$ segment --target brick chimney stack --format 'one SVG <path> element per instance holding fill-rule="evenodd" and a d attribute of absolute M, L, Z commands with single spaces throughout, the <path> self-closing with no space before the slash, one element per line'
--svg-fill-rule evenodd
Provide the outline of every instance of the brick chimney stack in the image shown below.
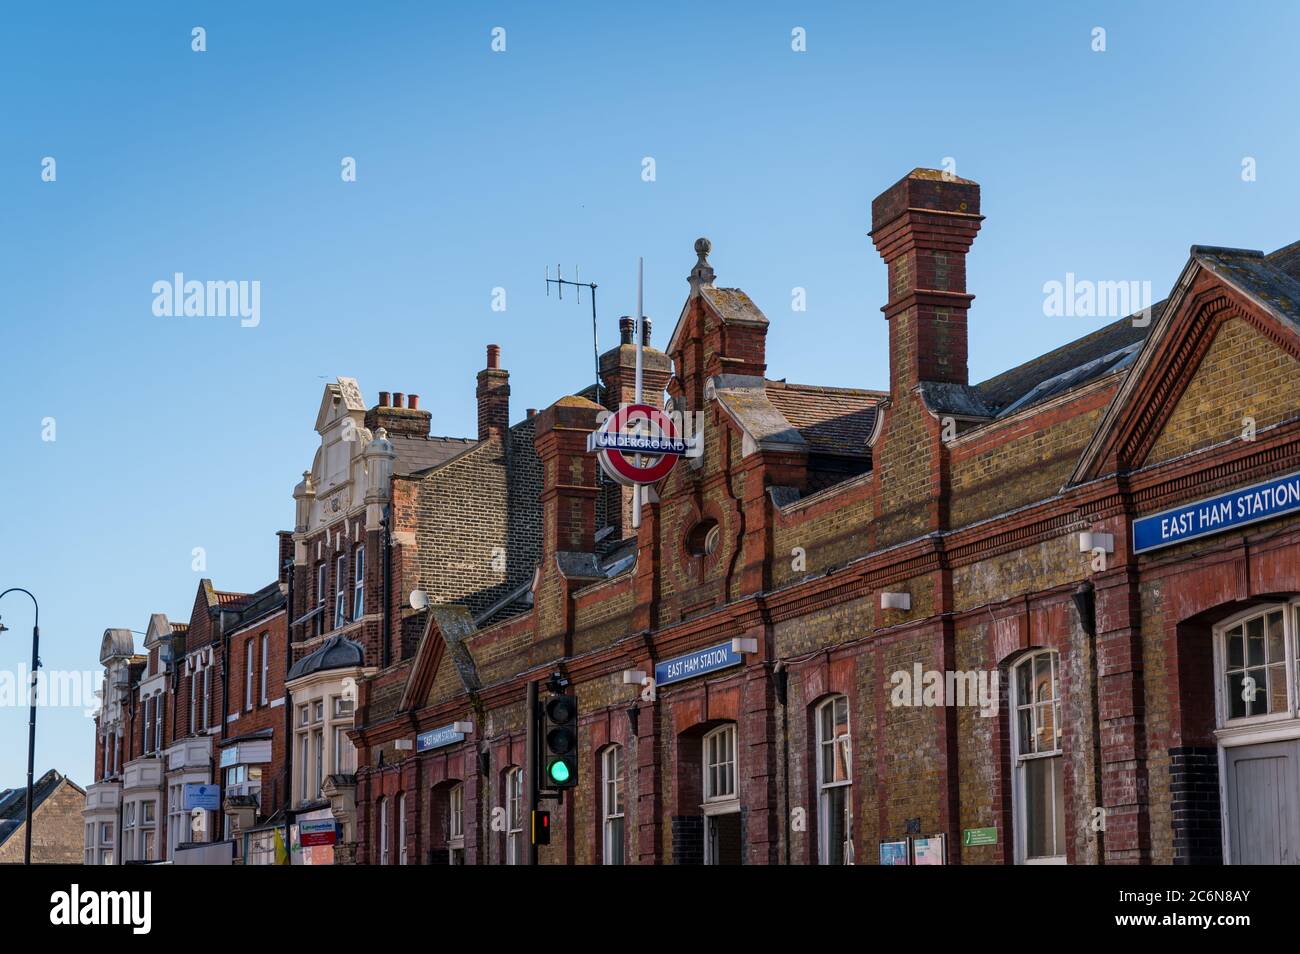
<path fill-rule="evenodd" d="M 502 437 L 509 431 L 509 372 L 500 368 L 500 346 L 490 343 L 487 347 L 487 367 L 477 375 L 478 440 L 482 441 L 494 436 Z"/>
<path fill-rule="evenodd" d="M 586 452 L 587 435 L 596 428 L 601 406 L 582 397 L 570 396 L 561 399 L 535 417 L 534 444 L 542 465 L 543 555 L 548 558 L 557 552 L 593 552 L 596 526 L 596 503 L 599 492 L 596 455 Z"/>
<path fill-rule="evenodd" d="M 922 381 L 968 384 L 968 345 L 967 314 L 973 295 L 966 293 L 966 255 L 981 225 L 979 184 L 935 170 L 917 168 L 873 201 L 871 240 L 888 266 L 889 301 L 882 309 L 889 324 L 891 394 L 895 400 Z"/>

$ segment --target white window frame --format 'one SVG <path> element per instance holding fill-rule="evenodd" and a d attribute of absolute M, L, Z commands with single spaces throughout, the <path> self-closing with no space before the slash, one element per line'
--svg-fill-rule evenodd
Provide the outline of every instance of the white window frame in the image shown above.
<path fill-rule="evenodd" d="M 523 835 L 522 807 L 523 803 L 523 770 L 518 767 L 510 767 L 505 774 L 504 796 L 506 812 L 506 856 L 505 863 L 509 865 L 520 865 L 525 863 L 524 855 L 525 849 Z"/>
<path fill-rule="evenodd" d="M 189 703 L 189 733 L 192 737 L 197 734 L 198 698 L 198 685 L 199 679 L 197 671 L 191 671 L 189 678 L 190 686 Z"/>
<path fill-rule="evenodd" d="M 464 848 L 464 784 L 459 782 L 452 786 L 448 794 L 448 842 L 449 848 Z"/>
<path fill-rule="evenodd" d="M 260 679 L 260 691 L 259 700 L 261 705 L 266 705 L 269 700 L 269 633 L 265 632 L 260 635 L 261 668 Z"/>
<path fill-rule="evenodd" d="M 702 747 L 703 789 L 705 804 L 738 802 L 739 780 L 739 771 L 736 723 L 731 722 L 713 729 L 704 735 Z M 713 780 L 714 770 L 730 764 L 731 787 L 729 791 L 715 791 Z M 725 738 L 729 757 L 713 762 L 711 752 L 714 738 Z"/>
<path fill-rule="evenodd" d="M 336 577 L 335 582 L 335 603 L 334 628 L 338 629 L 345 625 L 346 619 L 346 599 L 347 595 L 346 580 L 347 553 L 341 553 L 336 557 L 335 564 Z"/>
<path fill-rule="evenodd" d="M 155 695 L 156 700 L 154 724 L 154 730 L 155 734 L 153 751 L 157 753 L 161 753 L 164 745 L 164 716 L 165 710 L 163 694 L 161 692 Z"/>
<path fill-rule="evenodd" d="M 246 711 L 252 711 L 254 700 L 255 654 L 254 655 L 255 641 L 250 635 L 245 644 L 245 680 L 244 707 Z"/>
<path fill-rule="evenodd" d="M 316 634 L 320 635 L 326 630 L 325 621 L 325 614 L 327 587 L 327 561 L 321 560 L 317 567 L 317 599 Z"/>
<path fill-rule="evenodd" d="M 1213 631 L 1215 697 L 1217 736 L 1221 742 L 1265 741 L 1281 732 L 1284 739 L 1299 718 L 1300 693 L 1297 689 L 1297 655 L 1300 650 L 1300 622 L 1296 619 L 1300 608 L 1300 599 L 1294 599 L 1256 606 L 1236 614 L 1215 625 Z M 1270 612 L 1282 612 L 1284 667 L 1287 690 L 1287 708 L 1282 712 L 1233 718 L 1229 718 L 1229 703 L 1226 684 L 1227 664 L 1227 633 L 1257 617 L 1266 617 Z M 1266 692 L 1266 687 L 1260 687 L 1258 692 Z"/>
<path fill-rule="evenodd" d="M 606 865 L 622 865 L 626 863 L 626 758 L 623 745 L 615 743 L 605 748 L 601 754 L 602 863 Z M 616 839 L 612 831 L 617 828 Z"/>
<path fill-rule="evenodd" d="M 381 797 L 378 802 L 377 808 L 379 816 L 379 865 L 386 865 L 390 864 L 389 845 L 389 837 L 387 811 L 387 797 Z"/>
<path fill-rule="evenodd" d="M 1027 773 L 1022 768 L 1027 762 L 1043 759 L 1060 759 L 1064 775 L 1064 752 L 1060 741 L 1062 730 L 1061 719 L 1062 699 L 1060 677 L 1060 653 L 1051 648 L 1038 648 L 1022 654 L 1009 668 L 1010 698 L 1009 716 L 1011 740 L 1012 799 L 1013 807 L 1015 860 L 1017 864 L 1067 864 L 1067 854 L 1032 857 L 1027 857 L 1028 823 L 1024 786 Z M 1018 670 L 1023 666 L 1033 666 L 1035 659 L 1045 655 L 1049 656 L 1054 708 L 1053 713 L 1056 746 L 1054 750 L 1021 754 L 1020 723 L 1020 710 L 1026 708 L 1033 712 L 1034 724 L 1037 728 L 1037 707 L 1042 704 L 1037 698 L 1025 702 L 1019 698 Z M 1058 797 L 1064 799 L 1063 787 Z M 1055 810 L 1051 819 L 1055 824 Z M 1060 842 L 1065 843 L 1063 834 Z"/>
<path fill-rule="evenodd" d="M 181 836 L 188 828 L 185 821 L 187 814 L 183 805 L 183 795 L 184 787 L 182 783 L 169 786 L 167 835 L 168 857 L 174 859 L 174 853 L 179 843 L 183 840 Z"/>
<path fill-rule="evenodd" d="M 408 865 L 408 855 L 406 837 L 406 801 L 404 792 L 397 795 L 397 810 L 398 854 L 398 865 L 403 866 Z"/>
<path fill-rule="evenodd" d="M 211 678 L 210 680 L 211 667 L 206 665 L 203 669 L 202 717 L 203 715 L 203 729 L 206 733 L 210 726 Z"/>
<path fill-rule="evenodd" d="M 846 695 L 836 695 L 828 698 L 817 706 L 814 713 L 817 738 L 817 754 L 819 863 L 830 864 L 831 851 L 830 838 L 831 792 L 840 788 L 848 789 L 845 795 L 845 840 L 842 850 L 845 864 L 854 864 L 853 827 L 852 727 L 849 700 Z M 835 717 L 835 707 L 842 704 L 844 708 L 844 732 L 827 739 L 824 721 L 825 712 L 830 711 L 833 724 Z M 832 772 L 828 778 L 826 759 L 828 746 L 834 756 L 838 756 L 840 748 L 844 749 L 844 762 L 848 777 L 835 780 Z"/>
<path fill-rule="evenodd" d="M 358 545 L 354 552 L 353 609 L 352 617 L 354 621 L 361 619 L 364 613 L 365 553 L 364 545 Z"/>

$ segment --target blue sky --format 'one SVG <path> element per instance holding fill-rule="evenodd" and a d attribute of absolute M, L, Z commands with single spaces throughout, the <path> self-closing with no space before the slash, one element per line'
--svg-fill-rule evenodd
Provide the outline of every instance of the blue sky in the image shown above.
<path fill-rule="evenodd" d="M 27 586 L 42 601 L 43 661 L 52 670 L 95 670 L 101 633 L 109 626 L 143 630 L 152 611 L 186 620 L 202 574 L 224 589 L 254 590 L 274 577 L 275 531 L 292 525 L 291 488 L 311 461 L 320 389 L 339 374 L 357 377 L 369 404 L 379 389 L 419 392 L 439 435 L 472 433 L 474 379 L 488 341 L 502 344 L 516 418 L 588 383 L 592 364 L 588 305 L 544 297 L 544 268 L 559 263 L 600 284 L 602 350 L 615 340 L 616 316 L 634 310 L 637 256 L 646 257 L 646 308 L 662 345 L 683 302 L 695 237 L 709 235 L 719 284 L 743 287 L 770 318 L 769 375 L 809 383 L 887 387 L 884 268 L 868 240 L 870 200 L 913 168 L 955 160 L 957 174 L 981 182 L 985 224 L 969 258 L 971 380 L 978 381 L 1104 324 L 1102 319 L 1043 317 L 1043 284 L 1073 274 L 1095 280 L 1145 280 L 1163 298 L 1194 243 L 1273 249 L 1300 238 L 1300 197 L 1291 166 L 1300 152 L 1294 48 L 1300 5 L 1258 2 L 1237 10 L 1196 3 L 933 5 L 838 3 L 473 4 L 62 3 L 7 7 L 0 22 L 0 448 L 0 487 L 7 505 L 0 541 L 0 587 Z M 193 279 L 261 282 L 260 325 L 242 328 L 235 318 L 156 318 L 151 287 L 179 271 Z M 43 710 L 36 764 L 89 782 L 94 739 L 81 709 Z M 29 654 L 30 604 L 12 595 L 1 602 L 0 671 L 21 672 Z M 21 784 L 26 761 L 25 707 L 0 707 L 0 787 Z M 206 28 L 207 52 L 191 50 L 192 27 Z M 206 575 L 191 570 L 193 548 L 206 549 Z M 340 179 L 345 156 L 357 160 L 357 182 Z M 791 50 L 793 28 L 806 29 L 807 52 Z M 807 311 L 791 310 L 793 288 L 806 288 Z M 491 51 L 492 28 L 505 28 L 506 51 Z M 56 181 L 40 178 L 45 156 L 56 159 Z M 1243 158 L 1255 159 L 1257 180 L 1242 181 Z M 506 311 L 490 308 L 495 287 L 506 289 Z M 1096 26 L 1106 29 L 1106 51 L 1091 49 Z M 642 181 L 645 156 L 655 158 L 655 182 Z"/>

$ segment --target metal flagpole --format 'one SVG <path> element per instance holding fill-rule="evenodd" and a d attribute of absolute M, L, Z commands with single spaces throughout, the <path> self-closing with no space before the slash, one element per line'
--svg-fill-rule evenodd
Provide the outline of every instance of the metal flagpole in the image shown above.
<path fill-rule="evenodd" d="M 637 313 L 635 351 L 635 380 L 634 401 L 638 404 L 642 403 L 643 369 L 642 347 L 644 338 L 643 331 L 643 257 L 638 258 Z M 641 522 L 642 492 L 642 485 L 634 485 L 634 496 L 632 522 L 633 528 L 639 528 Z M 636 466 L 641 466 L 641 454 L 636 455 Z"/>

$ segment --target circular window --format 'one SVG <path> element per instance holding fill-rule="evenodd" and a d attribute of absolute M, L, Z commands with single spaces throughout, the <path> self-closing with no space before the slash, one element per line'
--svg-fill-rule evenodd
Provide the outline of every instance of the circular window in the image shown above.
<path fill-rule="evenodd" d="M 686 545 L 688 552 L 695 556 L 707 556 L 712 554 L 717 550 L 720 540 L 720 528 L 718 522 L 712 519 L 705 519 L 694 526 L 687 536 Z"/>

